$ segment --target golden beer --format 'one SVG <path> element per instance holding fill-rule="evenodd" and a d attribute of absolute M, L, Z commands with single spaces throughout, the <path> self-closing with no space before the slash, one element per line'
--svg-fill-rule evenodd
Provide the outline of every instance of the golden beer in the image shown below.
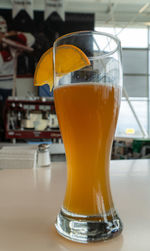
<path fill-rule="evenodd" d="M 63 205 L 64 209 L 77 214 L 84 215 L 101 215 L 105 212 L 109 212 L 113 207 L 109 183 L 109 165 L 112 141 L 116 126 L 118 116 L 120 96 L 120 88 L 107 85 L 95 84 L 97 83 L 89 84 L 74 84 L 55 88 L 54 91 L 55 105 L 61 131 L 66 152 L 68 173 L 66 192 Z"/>

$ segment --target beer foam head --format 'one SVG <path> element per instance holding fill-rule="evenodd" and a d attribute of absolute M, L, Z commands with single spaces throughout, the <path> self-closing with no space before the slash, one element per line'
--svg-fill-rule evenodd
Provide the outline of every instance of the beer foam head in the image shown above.
<path fill-rule="evenodd" d="M 7 24 L 5 19 L 1 16 L 0 17 L 0 32 L 2 33 L 6 33 L 7 31 Z"/>

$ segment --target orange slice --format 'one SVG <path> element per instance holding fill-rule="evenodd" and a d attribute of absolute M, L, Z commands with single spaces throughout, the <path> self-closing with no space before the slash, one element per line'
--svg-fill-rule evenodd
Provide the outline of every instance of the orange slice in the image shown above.
<path fill-rule="evenodd" d="M 77 47 L 73 45 L 62 45 L 58 47 L 57 47 L 55 59 L 55 71 L 58 77 L 68 73 L 78 70 L 86 66 L 90 66 L 90 62 L 88 58 L 84 53 L 84 52 Z M 34 85 L 37 86 L 41 86 L 45 84 L 49 84 L 51 90 L 53 86 L 53 48 L 50 48 L 42 55 L 36 67 L 36 69 L 34 75 Z"/>

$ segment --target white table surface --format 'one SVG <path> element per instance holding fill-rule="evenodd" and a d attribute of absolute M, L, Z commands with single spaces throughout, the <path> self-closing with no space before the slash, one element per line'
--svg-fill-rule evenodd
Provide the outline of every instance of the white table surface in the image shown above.
<path fill-rule="evenodd" d="M 103 242 L 84 244 L 75 243 L 65 239 L 57 234 L 54 225 L 56 216 L 62 203 L 65 189 L 66 173 L 66 163 L 53 163 L 49 168 L 31 169 L 6 169 L 0 170 L 0 251 L 47 251 L 51 250 L 66 251 L 88 250 L 97 251 L 149 251 L 150 249 L 150 160 L 119 160 L 111 162 L 111 184 L 115 205 L 124 224 L 124 228 L 121 235 L 113 239 Z"/>

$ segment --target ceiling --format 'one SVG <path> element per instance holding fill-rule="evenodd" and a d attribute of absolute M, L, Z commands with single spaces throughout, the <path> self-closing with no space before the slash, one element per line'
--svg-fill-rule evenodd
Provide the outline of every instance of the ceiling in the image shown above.
<path fill-rule="evenodd" d="M 90 12 L 94 12 L 96 17 L 96 25 L 117 26 L 123 26 L 125 25 L 132 26 L 130 25 L 139 26 L 147 25 L 148 22 L 150 26 L 150 0 L 97 0 L 81 0 L 83 1 L 75 0 L 68 0 L 68 4 L 69 2 L 67 9 L 71 10 L 72 9 L 77 11 L 77 10 Z"/>
<path fill-rule="evenodd" d="M 150 25 L 150 0 L 96 0 L 64 0 L 64 10 L 67 12 L 82 12 L 95 13 L 95 16 L 96 26 L 137 26 Z M 35 10 L 44 10 L 44 0 L 33 0 L 33 5 Z M 12 6 L 11 0 L 0 0 L 0 7 L 3 8 L 11 8 Z"/>

